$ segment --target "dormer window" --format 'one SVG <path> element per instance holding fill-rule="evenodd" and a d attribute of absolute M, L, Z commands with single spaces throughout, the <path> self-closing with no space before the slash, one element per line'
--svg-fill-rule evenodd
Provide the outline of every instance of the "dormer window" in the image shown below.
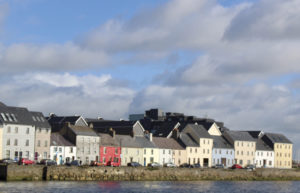
<path fill-rule="evenodd" d="M 7 119 L 4 113 L 1 113 L 1 116 L 4 121 L 7 121 Z"/>
<path fill-rule="evenodd" d="M 41 122 L 40 118 L 38 117 L 36 117 L 37 121 L 40 122 Z"/>
<path fill-rule="evenodd" d="M 13 114 L 11 114 L 11 116 L 16 123 L 17 121 L 16 116 Z"/>
<path fill-rule="evenodd" d="M 13 121 L 9 114 L 7 112 L 6 115 L 7 119 L 11 122 L 13 122 Z"/>
<path fill-rule="evenodd" d="M 36 122 L 36 118 L 33 116 L 32 115 L 32 119 Z"/>

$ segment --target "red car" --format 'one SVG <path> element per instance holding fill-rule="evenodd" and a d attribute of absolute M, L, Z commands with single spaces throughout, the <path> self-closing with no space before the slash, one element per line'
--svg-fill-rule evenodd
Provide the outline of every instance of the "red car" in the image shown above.
<path fill-rule="evenodd" d="M 25 165 L 31 165 L 35 163 L 34 161 L 30 160 L 27 158 L 23 158 L 20 160 L 20 164 Z"/>
<path fill-rule="evenodd" d="M 235 164 L 230 168 L 235 169 L 243 169 L 243 167 L 242 166 L 238 164 Z"/>

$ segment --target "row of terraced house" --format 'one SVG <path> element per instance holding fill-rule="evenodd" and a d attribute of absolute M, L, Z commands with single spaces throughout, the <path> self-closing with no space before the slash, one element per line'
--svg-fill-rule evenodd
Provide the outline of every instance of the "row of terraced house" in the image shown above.
<path fill-rule="evenodd" d="M 59 164 L 64 164 L 73 160 L 79 160 L 83 164 L 89 164 L 93 161 L 106 165 L 119 166 L 125 166 L 131 162 L 137 162 L 144 166 L 156 162 L 162 165 L 166 163 L 173 163 L 178 166 L 185 163 L 190 164 L 199 164 L 204 167 L 211 167 L 221 163 L 227 167 L 237 164 L 244 166 L 252 164 L 257 167 L 276 168 L 292 168 L 293 143 L 282 134 L 259 131 L 234 131 L 225 127 L 223 123 L 207 118 L 199 118 L 178 113 L 164 113 L 158 109 L 151 109 L 142 114 L 131 114 L 128 121 L 120 120 L 109 120 L 86 118 L 79 116 L 59 116 L 52 114 L 47 118 L 40 112 L 34 112 L 22 107 L 13 107 L 0 103 L 0 159 L 8 158 L 15 159 L 26 158 L 38 161 L 42 159 L 53 159 Z"/>

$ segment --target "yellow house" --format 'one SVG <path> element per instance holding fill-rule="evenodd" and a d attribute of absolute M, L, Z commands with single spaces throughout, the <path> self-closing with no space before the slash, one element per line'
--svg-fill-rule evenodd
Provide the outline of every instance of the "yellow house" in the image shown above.
<path fill-rule="evenodd" d="M 249 164 L 255 164 L 255 162 L 256 140 L 247 132 L 237 131 L 224 131 L 224 136 L 230 143 L 234 145 L 235 159 L 235 163 L 240 165 L 244 167 Z"/>
<path fill-rule="evenodd" d="M 159 148 L 157 148 L 153 142 L 153 140 L 152 133 L 150 133 L 148 137 L 136 137 L 137 144 L 138 142 L 140 146 L 143 147 L 143 166 L 147 166 L 149 163 L 153 163 L 154 162 L 159 163 Z"/>
<path fill-rule="evenodd" d="M 265 133 L 262 138 L 262 140 L 274 149 L 274 167 L 277 168 L 282 168 L 287 169 L 292 168 L 292 158 L 293 146 L 292 142 L 283 135 L 282 134 L 272 133 Z"/>
<path fill-rule="evenodd" d="M 182 131 L 179 137 L 181 141 L 185 144 L 186 148 L 187 163 L 192 164 L 194 164 L 199 163 L 201 166 L 206 167 L 211 167 L 212 163 L 212 154 L 213 140 L 211 136 L 210 136 L 208 132 L 202 125 L 188 124 Z"/>

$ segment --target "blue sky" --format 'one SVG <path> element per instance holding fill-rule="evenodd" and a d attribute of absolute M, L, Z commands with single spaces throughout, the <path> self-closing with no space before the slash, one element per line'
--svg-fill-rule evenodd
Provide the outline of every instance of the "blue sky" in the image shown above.
<path fill-rule="evenodd" d="M 285 131 L 287 136 L 297 142 L 299 131 L 300 102 L 299 98 L 300 80 L 299 50 L 300 44 L 300 2 L 292 0 L 156 0 L 149 1 L 133 0 L 121 1 L 73 0 L 0 0 L 0 100 L 9 105 L 23 106 L 46 113 L 54 112 L 58 114 L 82 114 L 88 117 L 100 116 L 111 119 L 127 118 L 129 113 L 138 113 L 153 107 L 159 107 L 166 111 L 174 111 L 197 116 L 208 116 L 225 123 L 229 128 L 241 130 L 252 129 L 280 132 Z"/>

